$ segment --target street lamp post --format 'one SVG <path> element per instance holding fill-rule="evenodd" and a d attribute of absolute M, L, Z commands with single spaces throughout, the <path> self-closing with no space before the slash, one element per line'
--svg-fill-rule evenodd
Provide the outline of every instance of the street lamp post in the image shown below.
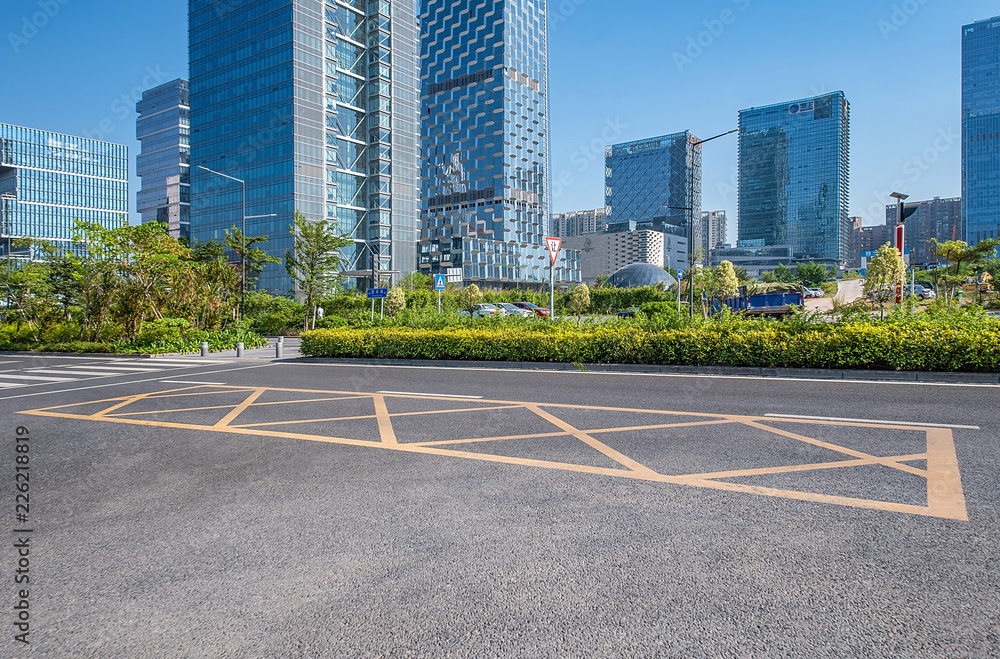
<path fill-rule="evenodd" d="M 243 321 L 245 313 L 246 269 L 246 220 L 260 218 L 277 216 L 275 214 L 246 216 L 246 205 L 245 184 L 244 180 L 199 165 L 198 169 L 211 173 L 236 182 L 240 183 L 241 187 L 241 284 L 240 311 L 240 320 Z"/>

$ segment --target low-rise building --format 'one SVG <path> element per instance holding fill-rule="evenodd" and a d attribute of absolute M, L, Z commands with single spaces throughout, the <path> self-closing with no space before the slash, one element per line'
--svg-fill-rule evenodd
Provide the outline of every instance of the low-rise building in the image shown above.
<path fill-rule="evenodd" d="M 646 263 L 663 268 L 665 263 L 665 244 L 673 238 L 659 231 L 646 229 L 625 232 L 607 233 L 572 237 L 564 239 L 562 245 L 566 250 L 578 250 L 581 254 L 582 275 L 584 283 L 590 285 L 594 284 L 600 275 L 610 275 L 625 266 L 635 263 Z"/>

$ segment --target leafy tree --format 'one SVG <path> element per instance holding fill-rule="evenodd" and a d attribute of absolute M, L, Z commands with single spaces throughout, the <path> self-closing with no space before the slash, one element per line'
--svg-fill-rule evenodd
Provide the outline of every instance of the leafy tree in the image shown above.
<path fill-rule="evenodd" d="M 794 274 L 790 267 L 784 264 L 780 264 L 772 271 L 776 282 L 787 283 L 793 283 L 795 280 Z"/>
<path fill-rule="evenodd" d="M 418 272 L 412 272 L 401 279 L 398 286 L 407 291 L 431 290 L 433 287 L 433 277 L 429 275 Z"/>
<path fill-rule="evenodd" d="M 740 266 L 741 267 L 734 267 L 734 270 L 737 280 L 742 283 L 747 282 L 751 279 L 747 271 L 744 267 Z"/>
<path fill-rule="evenodd" d="M 591 301 L 589 287 L 585 284 L 581 284 L 572 290 L 570 295 L 569 302 L 570 307 L 578 318 L 578 323 L 580 325 L 582 313 L 590 307 Z"/>
<path fill-rule="evenodd" d="M 472 312 L 472 307 L 482 299 L 483 295 L 479 288 L 476 284 L 470 284 L 461 291 L 459 298 L 459 302 L 461 307 L 466 310 Z"/>
<path fill-rule="evenodd" d="M 711 300 L 720 300 L 732 297 L 738 293 L 739 283 L 734 266 L 730 261 L 723 260 L 716 268 L 712 269 L 707 278 L 705 288 L 707 294 Z"/>
<path fill-rule="evenodd" d="M 386 310 L 391 317 L 395 317 L 400 312 L 406 309 L 406 295 L 402 288 L 396 287 L 390 290 L 385 301 Z"/>
<path fill-rule="evenodd" d="M 611 275 L 608 273 L 601 273 L 596 276 L 595 281 L 595 288 L 604 288 L 609 280 Z"/>
<path fill-rule="evenodd" d="M 799 264 L 796 269 L 796 274 L 798 278 L 804 285 L 814 287 L 818 286 L 827 279 L 827 269 L 821 264 L 811 262 L 806 264 Z"/>
<path fill-rule="evenodd" d="M 337 233 L 334 225 L 324 220 L 313 222 L 308 220 L 296 210 L 293 224 L 290 228 L 294 237 L 293 249 L 285 252 L 285 267 L 290 276 L 296 283 L 299 295 L 305 297 L 306 311 L 304 329 L 308 329 L 310 317 L 319 298 L 330 293 L 340 282 L 340 272 L 345 261 L 341 252 L 343 248 L 353 244 L 353 240 Z"/>
<path fill-rule="evenodd" d="M 73 259 L 64 252 L 53 249 L 47 255 L 46 279 L 54 301 L 61 309 L 61 320 L 65 322 L 69 321 L 71 316 L 70 308 L 77 303 L 78 290 L 77 279 L 77 268 Z"/>
<path fill-rule="evenodd" d="M 967 279 L 970 270 L 977 265 L 981 266 L 991 257 L 995 255 L 997 247 L 1000 246 L 1000 240 L 994 239 L 986 239 L 971 247 L 965 241 L 950 241 L 940 242 L 933 238 L 929 240 L 935 244 L 937 256 L 946 260 L 948 264 L 944 274 L 935 271 L 936 280 L 942 280 L 948 290 L 948 298 L 953 300 L 956 289 Z"/>
<path fill-rule="evenodd" d="M 50 245 L 45 241 L 29 238 L 13 240 L 13 245 L 29 249 L 31 256 L 27 259 L 14 261 L 11 265 L 11 273 L 8 283 L 11 306 L 17 311 L 17 332 L 20 333 L 22 326 L 26 324 L 34 340 L 39 340 L 42 328 L 45 323 L 45 316 L 52 309 L 51 286 L 48 280 L 47 263 L 31 257 Z"/>
<path fill-rule="evenodd" d="M 866 280 L 863 289 L 865 293 L 870 295 L 878 302 L 880 310 L 880 316 L 884 315 L 884 304 L 890 299 L 895 299 L 895 285 L 900 282 L 905 271 L 905 265 L 898 250 L 887 243 L 878 249 L 877 253 L 868 264 Z"/>
<path fill-rule="evenodd" d="M 267 263 L 281 263 L 281 259 L 273 257 L 255 245 L 267 243 L 268 235 L 252 236 L 247 236 L 244 243 L 244 236 L 241 230 L 234 225 L 231 230 L 226 230 L 225 243 L 235 254 L 237 267 L 242 269 L 245 248 L 246 270 L 246 280 L 245 285 L 247 289 L 255 288 L 260 273 Z"/>

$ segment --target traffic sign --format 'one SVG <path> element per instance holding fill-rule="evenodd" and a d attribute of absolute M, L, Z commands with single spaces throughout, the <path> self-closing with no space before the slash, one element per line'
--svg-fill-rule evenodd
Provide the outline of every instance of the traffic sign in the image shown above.
<path fill-rule="evenodd" d="M 678 270 L 678 275 L 677 279 L 681 281 L 684 277 L 684 271 L 679 269 Z"/>
<path fill-rule="evenodd" d="M 388 294 L 388 288 L 371 288 L 367 290 L 367 299 L 375 299 L 386 298 Z"/>
<path fill-rule="evenodd" d="M 555 265 L 561 245 L 561 238 L 553 237 L 546 237 L 545 239 L 548 250 L 550 254 L 552 264 Z"/>
<path fill-rule="evenodd" d="M 439 291 L 446 290 L 446 276 L 443 274 L 434 274 L 434 290 Z"/>

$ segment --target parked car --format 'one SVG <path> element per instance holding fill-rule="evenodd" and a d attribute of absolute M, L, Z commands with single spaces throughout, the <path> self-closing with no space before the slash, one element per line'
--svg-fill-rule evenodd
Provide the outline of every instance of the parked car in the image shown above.
<path fill-rule="evenodd" d="M 549 317 L 549 310 L 538 306 L 529 302 L 515 302 L 513 305 L 522 309 L 532 312 L 534 315 L 545 318 Z"/>
<path fill-rule="evenodd" d="M 810 288 L 806 289 L 813 293 L 813 297 L 821 298 L 825 296 L 825 292 L 820 288 Z"/>
<path fill-rule="evenodd" d="M 507 314 L 506 310 L 497 307 L 497 305 L 489 303 L 478 303 L 472 306 L 471 314 L 469 310 L 464 310 L 460 312 L 460 315 L 466 317 L 482 317 L 489 316 L 493 317 L 500 316 L 506 316 Z"/>
<path fill-rule="evenodd" d="M 932 289 L 916 283 L 913 287 L 913 294 L 922 299 L 931 299 L 936 297 L 936 293 Z M 910 292 L 909 286 L 904 286 L 904 295 L 909 298 Z"/>
<path fill-rule="evenodd" d="M 497 303 L 496 306 L 500 309 L 504 311 L 506 315 L 517 317 L 534 317 L 534 312 L 522 308 L 512 303 Z"/>

